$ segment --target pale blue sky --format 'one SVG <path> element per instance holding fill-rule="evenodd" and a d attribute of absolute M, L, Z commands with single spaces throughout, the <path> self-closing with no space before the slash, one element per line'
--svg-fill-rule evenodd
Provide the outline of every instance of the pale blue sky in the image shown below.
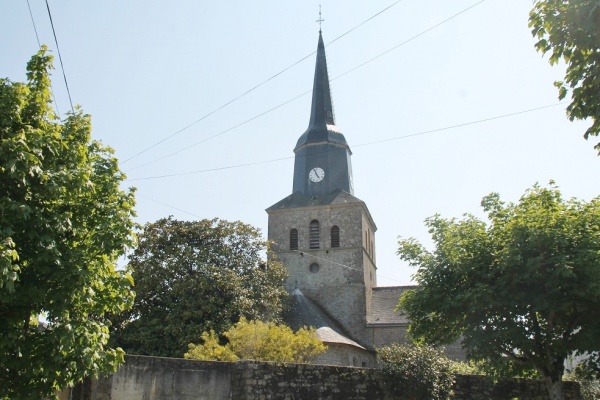
<path fill-rule="evenodd" d="M 49 1 L 73 101 L 93 117 L 94 137 L 113 147 L 134 187 L 138 187 L 138 220 L 143 223 L 173 214 L 177 219 L 218 218 L 243 221 L 261 228 L 266 237 L 267 215 L 263 210 L 292 192 L 293 147 L 308 125 L 310 98 L 307 94 L 257 118 L 257 116 L 312 89 L 314 54 L 245 96 L 139 156 L 123 161 L 196 121 L 316 50 L 319 2 L 323 11 L 323 34 L 326 45 L 396 1 L 191 1 Z M 569 123 L 564 114 L 565 105 L 411 137 L 405 136 L 556 104 L 557 94 L 552 81 L 562 78 L 562 67 L 552 67 L 534 49 L 527 22 L 531 2 L 520 0 L 404 0 L 326 47 L 337 123 L 352 148 L 355 195 L 366 202 L 378 227 L 376 244 L 379 286 L 408 284 L 414 271 L 395 256 L 398 235 L 430 242 L 422 220 L 438 212 L 448 218 L 469 212 L 481 215 L 479 202 L 487 193 L 498 191 L 504 199 L 514 201 L 532 184 L 555 179 L 565 195 L 589 200 L 599 194 L 598 159 L 591 143 L 581 139 L 587 123 Z M 26 0 L 0 2 L 0 75 L 16 81 L 25 80 L 25 64 L 38 47 Z M 56 51 L 44 0 L 29 0 L 41 42 Z M 59 62 L 56 58 L 53 82 L 59 109 L 63 114 L 69 107 Z M 155 179 L 134 179 L 212 169 L 253 163 L 257 165 Z M 401 44 L 473 5 L 469 10 L 405 44 Z M 353 69 L 390 49 L 394 49 L 357 69 Z M 179 154 L 152 162 L 179 150 Z"/>

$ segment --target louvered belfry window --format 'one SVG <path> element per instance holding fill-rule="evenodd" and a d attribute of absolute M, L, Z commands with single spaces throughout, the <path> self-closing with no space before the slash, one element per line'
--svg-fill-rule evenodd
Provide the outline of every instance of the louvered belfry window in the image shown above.
<path fill-rule="evenodd" d="M 290 250 L 297 250 L 298 248 L 298 233 L 297 229 L 291 229 L 290 232 Z"/>
<path fill-rule="evenodd" d="M 332 248 L 337 247 L 335 248 L 340 247 L 340 230 L 338 226 L 333 226 L 331 229 L 331 246 Z"/>
<path fill-rule="evenodd" d="M 312 249 L 319 249 L 320 247 L 320 234 L 319 223 L 317 220 L 313 220 L 310 222 L 309 233 L 309 248 Z"/>

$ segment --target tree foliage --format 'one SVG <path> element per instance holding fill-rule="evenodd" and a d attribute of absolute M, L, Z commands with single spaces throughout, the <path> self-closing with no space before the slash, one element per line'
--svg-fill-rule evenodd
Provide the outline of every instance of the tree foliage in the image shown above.
<path fill-rule="evenodd" d="M 565 98 L 568 92 L 571 91 L 571 102 L 566 109 L 569 120 L 592 118 L 592 124 L 586 131 L 584 135 L 586 139 L 591 135 L 596 136 L 600 133 L 600 100 L 598 96 L 600 92 L 600 21 L 600 3 L 596 0 L 535 0 L 529 19 L 529 25 L 532 29 L 533 36 L 539 39 L 535 45 L 536 49 L 543 54 L 550 52 L 550 64 L 556 64 L 562 59 L 567 65 L 566 73 L 563 81 L 558 81 L 554 84 L 559 90 L 559 100 Z M 595 147 L 600 153 L 600 142 Z"/>
<path fill-rule="evenodd" d="M 221 361 L 235 361 L 241 359 L 248 360 L 304 363 L 325 351 L 326 347 L 321 340 L 317 338 L 314 328 L 302 328 L 295 333 L 287 326 L 271 322 L 249 321 L 243 317 L 236 325 L 222 335 L 228 340 L 226 344 L 220 344 L 219 338 L 214 331 L 203 333 L 201 337 L 203 342 L 201 345 L 189 344 L 189 351 L 183 356 L 190 359 Z"/>
<path fill-rule="evenodd" d="M 54 391 L 100 373 L 111 371 L 123 360 L 123 350 L 107 347 L 109 315 L 120 313 L 133 303 L 131 276 L 125 271 L 115 269 L 116 261 L 132 243 L 134 191 L 121 191 L 119 186 L 125 177 L 120 171 L 111 149 L 91 139 L 91 119 L 79 110 L 60 121 L 51 106 L 49 72 L 52 60 L 44 48 L 27 63 L 27 83 L 17 83 L 0 78 L 0 398 L 23 399 L 52 397 Z M 41 327 L 37 319 L 41 314 L 48 323 Z"/>
<path fill-rule="evenodd" d="M 600 381 L 600 351 L 598 351 L 588 354 L 582 354 L 583 358 L 582 362 L 578 365 L 579 369 L 578 373 L 581 376 L 586 376 L 588 380 L 593 380 Z"/>
<path fill-rule="evenodd" d="M 399 305 L 411 319 L 410 332 L 417 340 L 428 343 L 449 343 L 461 338 L 470 358 L 491 362 L 498 368 L 536 369 L 546 381 L 553 398 L 559 398 L 565 359 L 574 352 L 591 352 L 599 349 L 600 319 L 600 202 L 598 198 L 585 202 L 572 199 L 564 202 L 557 187 L 552 182 L 549 188 L 535 186 L 527 191 L 516 204 L 504 204 L 496 193 L 483 198 L 482 205 L 489 218 L 489 225 L 471 215 L 465 215 L 462 220 L 445 219 L 437 215 L 426 220 L 435 245 L 433 253 L 428 251 L 413 239 L 400 241 L 398 255 L 419 268 L 414 277 L 419 284 L 418 288 L 403 295 Z"/>
<path fill-rule="evenodd" d="M 180 221 L 169 218 L 147 224 L 139 237 L 139 245 L 128 261 L 136 283 L 136 302 L 133 308 L 116 327 L 113 336 L 114 341 L 128 352 L 136 354 L 160 356 L 181 357 L 187 349 L 187 345 L 197 339 L 201 332 L 214 330 L 218 334 L 223 333 L 243 316 L 252 319 L 278 320 L 287 293 L 283 285 L 286 272 L 282 265 L 272 259 L 268 264 L 260 258 L 266 249 L 266 245 L 257 229 L 243 223 L 220 220 Z"/>
<path fill-rule="evenodd" d="M 452 391 L 452 386 L 454 382 L 452 369 L 453 363 L 443 355 L 443 351 L 427 345 L 406 345 L 394 344 L 388 347 L 384 347 L 377 350 L 378 358 L 382 365 L 382 371 L 387 376 L 394 393 L 404 399 L 414 400 L 427 399 L 438 400 L 449 399 Z"/>
<path fill-rule="evenodd" d="M 600 380 L 598 379 L 597 372 L 593 370 L 589 370 L 589 364 L 583 363 L 576 366 L 574 370 L 565 375 L 566 380 L 571 380 L 579 382 L 581 396 L 582 400 L 596 400 L 600 398 Z"/>

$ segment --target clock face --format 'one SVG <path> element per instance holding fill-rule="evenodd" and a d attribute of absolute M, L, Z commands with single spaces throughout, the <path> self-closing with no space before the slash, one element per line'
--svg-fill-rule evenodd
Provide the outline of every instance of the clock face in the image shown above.
<path fill-rule="evenodd" d="M 321 168 L 317 167 L 318 168 L 313 168 L 309 173 L 309 179 L 313 182 L 319 182 L 323 180 L 325 175 L 325 171 Z"/>

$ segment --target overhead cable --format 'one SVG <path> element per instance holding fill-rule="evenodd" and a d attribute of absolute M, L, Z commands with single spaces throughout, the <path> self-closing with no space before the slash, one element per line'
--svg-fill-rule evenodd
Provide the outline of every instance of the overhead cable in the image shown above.
<path fill-rule="evenodd" d="M 486 1 L 487 0 L 480 0 L 480 1 L 464 9 L 448 18 L 429 28 L 419 33 L 399 44 L 387 50 L 357 66 L 337 76 L 335 79 L 339 78 L 358 69 L 371 62 L 383 56 L 425 34 L 437 28 L 443 24 L 457 17 L 475 7 Z"/>
<path fill-rule="evenodd" d="M 529 109 L 491 117 L 450 126 L 404 135 L 376 141 L 368 142 L 352 146 L 354 148 L 361 147 L 408 138 L 467 126 L 491 121 L 545 109 L 558 106 L 565 103 L 557 103 L 553 104 Z M 286 160 L 295 158 L 293 156 L 274 159 L 234 165 L 213 168 L 187 172 L 161 175 L 139 178 L 128 179 L 125 181 L 136 181 L 167 178 L 217 171 L 222 170 L 239 168 L 275 162 Z"/>
<path fill-rule="evenodd" d="M 309 252 L 302 251 L 298 250 L 292 250 L 293 252 L 298 253 L 303 256 L 306 255 L 312 258 L 328 263 L 332 265 L 339 266 L 347 269 L 354 270 L 360 272 L 365 272 L 361 269 L 357 268 L 349 266 L 349 265 L 336 262 L 329 259 L 318 256 Z M 401 281 L 392 278 L 377 274 L 377 277 L 379 277 L 394 281 L 401 282 Z"/>
<path fill-rule="evenodd" d="M 401 2 L 403 0 L 398 0 L 382 10 L 378 12 L 364 21 L 358 25 L 352 28 L 339 36 L 335 38 L 326 45 L 327 46 L 332 44 L 341 38 L 345 36 L 358 28 L 373 19 L 389 9 L 394 6 Z M 315 53 L 314 51 L 311 55 Z"/>
<path fill-rule="evenodd" d="M 236 125 L 202 140 L 163 156 L 131 168 L 126 171 L 127 172 L 152 164 L 188 150 L 233 130 L 269 113 L 307 94 L 312 92 L 312 90 L 308 90 L 274 107 Z M 361 64 L 331 79 L 333 81 L 368 64 L 415 39 L 447 22 L 480 4 L 487 0 L 481 0 L 479 2 L 464 9 L 458 13 L 427 29 L 405 41 L 391 48 Z"/>
<path fill-rule="evenodd" d="M 316 51 L 314 51 L 303 57 L 289 66 L 260 83 L 249 89 L 233 99 L 211 111 L 195 121 L 189 124 L 170 135 L 164 138 L 124 160 L 122 163 L 123 164 L 133 159 L 181 133 L 191 127 L 217 112 L 233 103 L 267 83 L 310 57 L 316 53 Z M 399 0 L 375 14 L 366 20 L 337 37 L 327 44 L 327 46 L 353 31 L 397 4 L 403 0 Z M 196 144 L 200 144 L 219 135 L 216 135 Z M 176 153 L 170 155 L 178 154 Z"/>
<path fill-rule="evenodd" d="M 27 3 L 30 15 L 34 30 L 38 45 L 38 47 L 42 48 L 41 47 L 41 45 L 35 22 L 31 8 L 29 1 L 30 0 L 27 0 Z"/>
<path fill-rule="evenodd" d="M 38 45 L 38 49 L 42 47 L 35 22 L 31 8 L 29 0 L 27 0 L 27 3 L 33 27 Z M 52 85 L 52 83 L 50 83 L 50 89 L 57 114 L 60 115 L 60 113 L 56 99 Z"/>
<path fill-rule="evenodd" d="M 201 216 L 182 209 L 176 207 L 168 204 L 149 197 L 138 193 L 136 193 L 136 198 L 137 196 L 145 198 L 149 200 L 165 206 L 179 211 L 201 219 L 204 218 Z"/>
<path fill-rule="evenodd" d="M 169 154 L 129 169 L 125 172 L 127 172 L 149 165 L 162 160 L 168 158 L 213 139 L 228 132 L 248 123 L 273 111 L 303 96 L 311 92 L 310 90 L 291 99 L 257 115 L 238 124 L 202 140 L 184 148 L 178 150 Z"/>
<path fill-rule="evenodd" d="M 300 254 L 303 256 L 305 255 L 330 264 L 348 269 L 357 271 L 361 272 L 363 271 L 359 269 L 345 264 L 339 263 L 325 258 L 317 256 L 311 253 L 295 250 L 293 251 Z M 204 217 L 182 209 L 154 199 L 147 196 L 141 195 L 140 196 L 138 192 L 138 196 L 142 197 L 154 202 L 176 210 L 190 215 L 199 218 L 204 218 Z M 393 281 L 402 282 L 396 279 L 377 274 L 377 278 L 378 277 L 386 279 Z"/>
<path fill-rule="evenodd" d="M 65 71 L 59 46 L 56 33 L 51 14 L 49 5 L 48 0 L 46 0 L 46 4 L 49 17 L 54 37 L 58 55 L 61 66 L 62 73 L 64 80 L 71 108 L 72 113 L 75 113 L 68 84 Z"/>

